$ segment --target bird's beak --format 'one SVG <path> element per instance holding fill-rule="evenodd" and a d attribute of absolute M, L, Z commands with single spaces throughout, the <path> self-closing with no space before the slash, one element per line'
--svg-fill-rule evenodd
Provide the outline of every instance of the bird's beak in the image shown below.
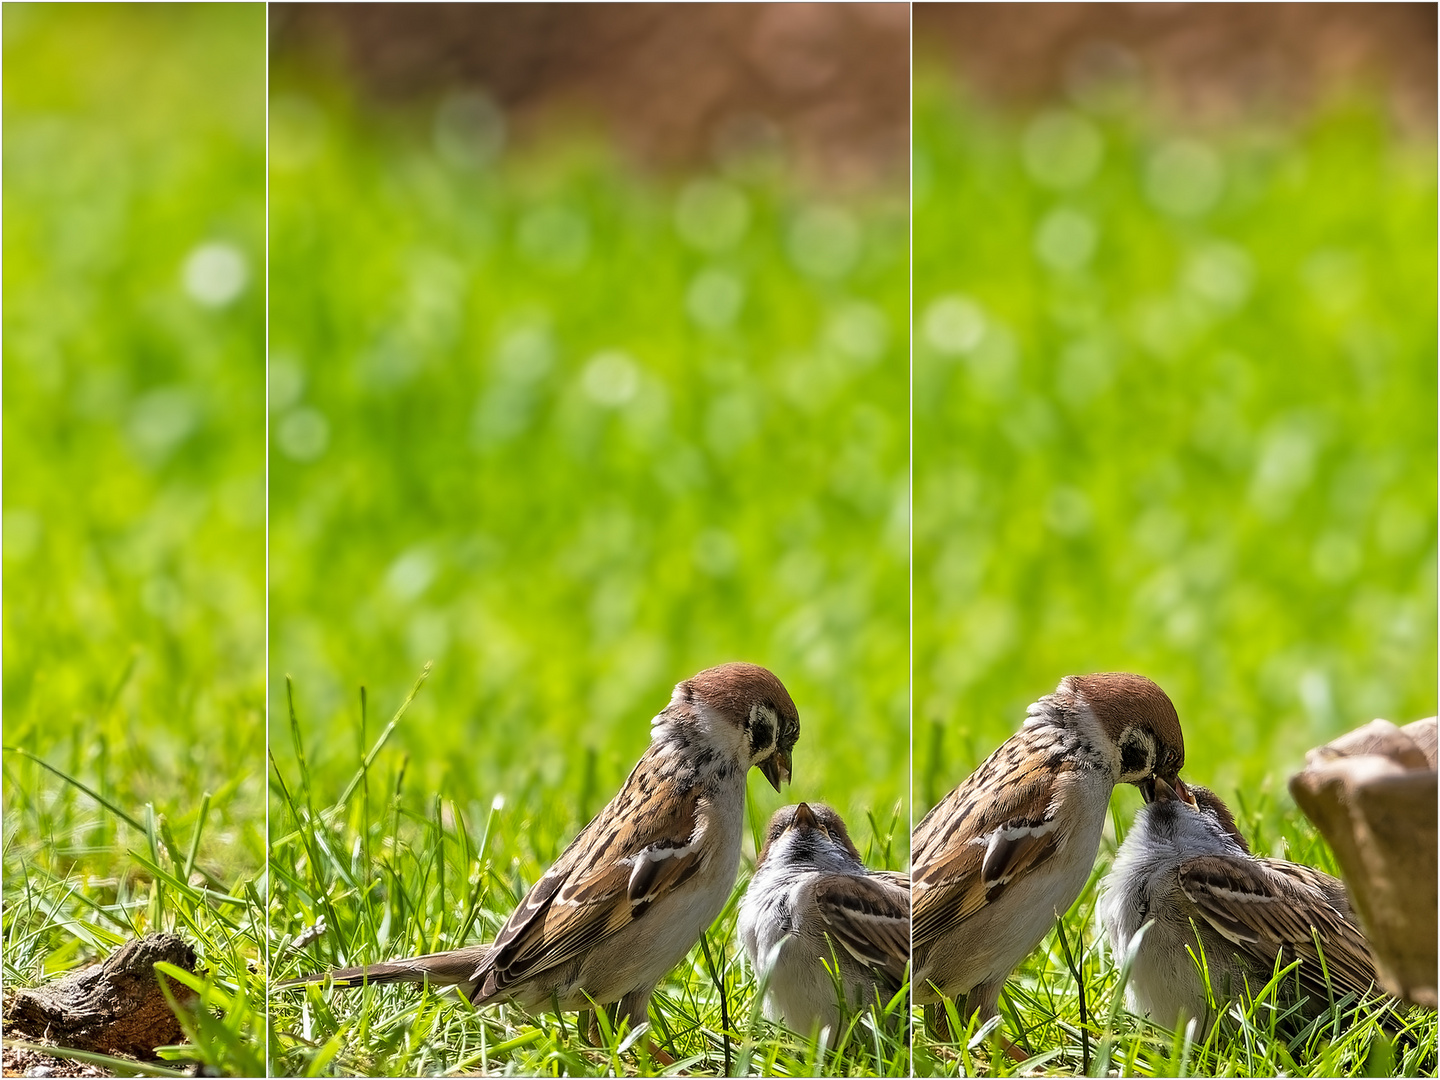
<path fill-rule="evenodd" d="M 776 791 L 780 792 L 782 783 L 789 783 L 791 779 L 791 760 L 789 754 L 782 750 L 776 749 L 774 753 L 759 764 L 760 770 Z"/>
<path fill-rule="evenodd" d="M 813 829 L 817 826 L 817 820 L 807 803 L 802 802 L 797 805 L 790 824 L 790 828 L 801 827 Z"/>
<path fill-rule="evenodd" d="M 1182 801 L 1195 806 L 1193 797 L 1178 776 L 1173 776 L 1169 780 L 1156 774 L 1141 784 L 1140 789 L 1146 803 L 1172 801 Z"/>

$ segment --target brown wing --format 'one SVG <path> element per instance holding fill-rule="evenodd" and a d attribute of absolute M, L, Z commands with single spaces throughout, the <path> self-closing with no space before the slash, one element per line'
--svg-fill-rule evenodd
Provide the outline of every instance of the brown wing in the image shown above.
<path fill-rule="evenodd" d="M 1320 949 L 1336 996 L 1349 992 L 1362 996 L 1372 989 L 1376 979 L 1374 957 L 1347 904 L 1340 881 L 1311 868 L 1280 860 L 1216 855 L 1193 858 L 1180 865 L 1179 880 L 1183 891 L 1205 921 L 1263 969 L 1272 968 L 1278 955 L 1285 965 L 1300 958 L 1299 978 L 1302 986 L 1323 1002 L 1330 997 L 1320 963 Z"/>
<path fill-rule="evenodd" d="M 900 886 L 893 879 L 894 875 L 854 875 L 830 874 L 822 877 L 815 888 L 815 900 L 827 931 L 838 944 L 857 960 L 883 974 L 894 989 L 898 989 L 904 978 L 910 947 L 910 906 L 909 883 Z"/>
<path fill-rule="evenodd" d="M 707 860 L 696 841 L 701 792 L 698 785 L 663 804 L 650 795 L 662 788 L 662 778 L 648 750 L 615 797 L 577 836 L 519 904 L 493 941 L 484 966 L 475 974 L 479 983 L 476 1004 L 495 997 L 517 982 L 565 963 L 642 917 L 656 899 L 679 886 L 701 868 Z"/>
<path fill-rule="evenodd" d="M 1047 753 L 1048 732 L 1024 730 L 1003 744 L 970 777 L 941 801 L 916 827 L 913 837 L 913 941 L 917 954 L 1003 894 L 1007 884 L 1017 876 L 1040 865 L 1055 852 L 1060 837 L 1055 814 L 1059 777 L 1070 768 L 1061 753 Z"/>

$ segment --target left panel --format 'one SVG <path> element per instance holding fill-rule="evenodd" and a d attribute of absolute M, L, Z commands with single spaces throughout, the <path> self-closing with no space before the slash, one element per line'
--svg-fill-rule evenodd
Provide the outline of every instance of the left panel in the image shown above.
<path fill-rule="evenodd" d="M 196 1058 L 213 1074 L 263 1075 L 262 908 L 264 844 L 263 759 L 265 452 L 264 433 L 265 5 L 6 5 L 4 9 L 3 481 L 4 975 L 7 993 L 5 1072 L 58 1067 L 8 1040 L 43 1040 L 82 1052 L 156 1059 L 179 1069 Z M 62 1009 L 56 983 L 106 959 L 145 967 L 130 996 L 101 993 L 100 1016 Z M 180 1005 L 178 1022 L 149 972 L 156 957 L 202 973 L 169 986 Z"/>

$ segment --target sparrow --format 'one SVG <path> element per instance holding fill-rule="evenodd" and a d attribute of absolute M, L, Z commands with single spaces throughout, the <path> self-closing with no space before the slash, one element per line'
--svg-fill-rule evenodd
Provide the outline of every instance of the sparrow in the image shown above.
<path fill-rule="evenodd" d="M 1326 1011 L 1332 1000 L 1348 993 L 1364 998 L 1377 980 L 1374 956 L 1351 910 L 1342 881 L 1310 867 L 1278 859 L 1253 857 L 1228 808 L 1212 791 L 1179 782 L 1156 782 L 1154 799 L 1140 810 L 1102 884 L 1098 912 L 1115 957 L 1124 957 L 1137 931 L 1148 922 L 1132 967 L 1125 997 L 1130 1010 L 1167 1025 L 1200 1018 L 1207 1032 L 1218 1014 L 1208 998 L 1198 965 L 1202 953 L 1217 1005 L 1266 987 L 1277 967 L 1299 960 L 1301 965 L 1282 985 L 1280 999 L 1310 1020 Z M 1327 988 L 1320 953 L 1331 982 Z"/>
<path fill-rule="evenodd" d="M 684 958 L 725 906 L 738 875 L 748 770 L 755 765 L 776 790 L 790 779 L 793 749 L 799 734 L 799 712 L 780 680 L 767 669 L 750 663 L 730 663 L 705 670 L 676 685 L 669 704 L 652 720 L 651 743 L 617 794 L 577 836 L 520 902 L 489 945 L 312 974 L 281 985 L 331 980 L 336 986 L 402 982 L 456 985 L 475 1006 L 509 1001 L 527 1010 L 583 1011 L 616 1003 L 633 1030 L 646 1021 L 649 1001 L 657 983 Z"/>
<path fill-rule="evenodd" d="M 779 809 L 770 821 L 753 876 L 739 908 L 738 931 L 753 970 L 769 979 L 765 994 L 765 1016 L 803 1034 L 822 1028 L 831 1044 L 838 1038 L 841 1014 L 833 971 L 837 970 L 847 1009 L 857 1010 L 891 999 L 904 983 L 909 959 L 910 927 L 910 881 L 906 874 L 886 871 L 872 872 L 865 867 L 840 815 L 827 805 L 801 803 Z"/>
<path fill-rule="evenodd" d="M 954 997 L 964 1019 L 978 1010 L 982 1022 L 996 1016 L 999 994 L 1007 977 L 1078 898 L 1096 858 L 1112 791 L 1117 782 L 1136 784 L 1150 798 L 1159 777 L 1174 778 L 1184 763 L 1183 736 L 1175 707 L 1161 688 L 1145 677 L 1122 673 L 1104 673 L 1062 678 L 1055 692 L 1030 705 L 1024 725 L 922 820 L 913 832 L 913 939 L 916 1004 L 931 1004 Z M 932 1024 L 944 1029 L 936 1010 L 931 1010 Z"/>

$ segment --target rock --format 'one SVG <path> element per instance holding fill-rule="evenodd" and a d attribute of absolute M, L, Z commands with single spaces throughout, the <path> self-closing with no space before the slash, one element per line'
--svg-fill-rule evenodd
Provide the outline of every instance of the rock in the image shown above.
<path fill-rule="evenodd" d="M 177 1043 L 184 1033 L 160 988 L 154 963 L 164 961 L 191 972 L 197 959 L 193 948 L 177 935 L 155 934 L 125 943 L 105 960 L 38 988 L 18 990 L 3 1008 L 6 1036 L 23 1035 L 70 1048 L 153 1060 L 156 1047 Z M 171 991 L 180 1003 L 195 996 L 184 987 L 171 983 Z"/>
<path fill-rule="evenodd" d="M 1291 794 L 1334 850 L 1354 908 L 1376 954 L 1383 988 L 1413 1003 L 1435 1008 L 1437 1003 L 1437 919 L 1440 891 L 1437 887 L 1437 721 L 1433 717 L 1401 727 L 1380 719 L 1309 752 L 1305 769 L 1290 779 Z"/>

